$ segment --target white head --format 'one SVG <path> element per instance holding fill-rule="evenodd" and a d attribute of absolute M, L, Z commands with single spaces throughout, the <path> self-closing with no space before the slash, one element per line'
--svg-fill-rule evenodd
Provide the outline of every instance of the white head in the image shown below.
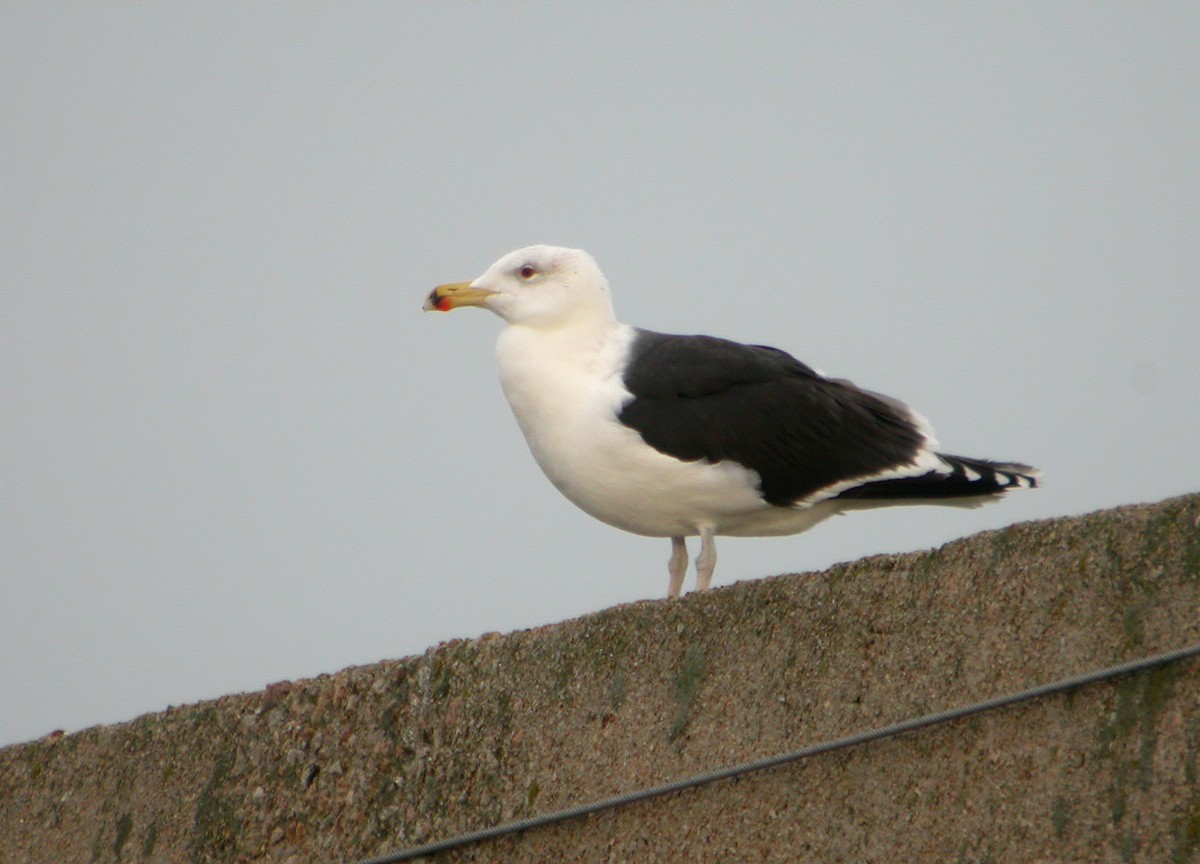
<path fill-rule="evenodd" d="M 460 306 L 480 306 L 493 312 L 509 323 L 541 328 L 554 328 L 578 322 L 587 325 L 616 323 L 607 282 L 593 258 L 582 250 L 542 245 L 535 245 L 509 253 L 497 261 L 482 275 L 471 282 L 440 285 L 431 292 L 425 303 L 425 310 L 447 311 Z"/>

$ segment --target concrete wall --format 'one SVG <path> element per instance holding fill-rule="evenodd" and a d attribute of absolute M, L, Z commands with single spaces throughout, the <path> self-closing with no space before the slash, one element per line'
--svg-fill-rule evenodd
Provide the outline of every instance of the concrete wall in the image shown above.
<path fill-rule="evenodd" d="M 1200 641 L 1200 494 L 1182 498 L 984 533 L 926 553 L 872 558 L 819 573 L 763 579 L 673 601 L 635 603 L 537 630 L 445 643 L 418 656 L 288 683 L 0 751 L 0 860 L 7 862 L 335 861 L 353 859 L 755 758 Z M 449 854 L 440 860 L 505 861 L 1196 861 L 1200 855 L 1200 663 L 1191 662 L 1063 696 Z"/>

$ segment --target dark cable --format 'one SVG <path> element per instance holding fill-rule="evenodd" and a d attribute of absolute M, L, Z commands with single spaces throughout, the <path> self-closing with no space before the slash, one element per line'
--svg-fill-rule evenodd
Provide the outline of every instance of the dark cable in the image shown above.
<path fill-rule="evenodd" d="M 515 821 L 363 860 L 357 864 L 393 864 L 575 818 L 726 779 L 786 764 L 810 757 L 875 741 L 1043 697 L 1057 694 L 1200 656 L 1199 644 L 1102 669 L 1074 676 L 1007 695 L 978 702 L 965 706 L 912 718 L 898 723 L 776 755 L 755 760 L 581 805 Z"/>

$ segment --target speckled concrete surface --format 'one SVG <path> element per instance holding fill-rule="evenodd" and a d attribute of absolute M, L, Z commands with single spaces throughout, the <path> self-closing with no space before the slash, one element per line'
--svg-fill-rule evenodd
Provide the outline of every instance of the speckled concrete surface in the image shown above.
<path fill-rule="evenodd" d="M 1200 494 L 1162 502 L 983 533 L 928 553 L 873 558 L 825 571 L 749 582 L 678 600 L 632 604 L 537 630 L 445 643 L 418 656 L 271 687 L 0 751 L 0 859 L 4 862 L 294 862 L 351 860 L 785 750 L 1200 641 Z M 1200 663 L 1192 662 L 928 731 L 447 854 L 444 861 L 734 861 L 1180 862 L 1200 859 Z"/>

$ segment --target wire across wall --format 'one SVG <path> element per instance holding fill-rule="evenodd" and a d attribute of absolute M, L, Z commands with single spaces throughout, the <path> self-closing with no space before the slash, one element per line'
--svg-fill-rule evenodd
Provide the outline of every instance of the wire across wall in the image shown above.
<path fill-rule="evenodd" d="M 849 735 L 787 752 L 729 766 L 650 787 L 551 812 L 461 834 L 438 841 L 410 847 L 376 857 L 360 860 L 356 864 L 395 864 L 528 831 L 654 798 L 676 794 L 690 789 L 853 747 L 859 746 L 959 720 L 976 715 L 1106 682 L 1194 658 L 1200 654 L 1200 645 L 1194 645 L 1061 679 L 1056 681 L 959 707 L 914 717 L 894 724 Z"/>

